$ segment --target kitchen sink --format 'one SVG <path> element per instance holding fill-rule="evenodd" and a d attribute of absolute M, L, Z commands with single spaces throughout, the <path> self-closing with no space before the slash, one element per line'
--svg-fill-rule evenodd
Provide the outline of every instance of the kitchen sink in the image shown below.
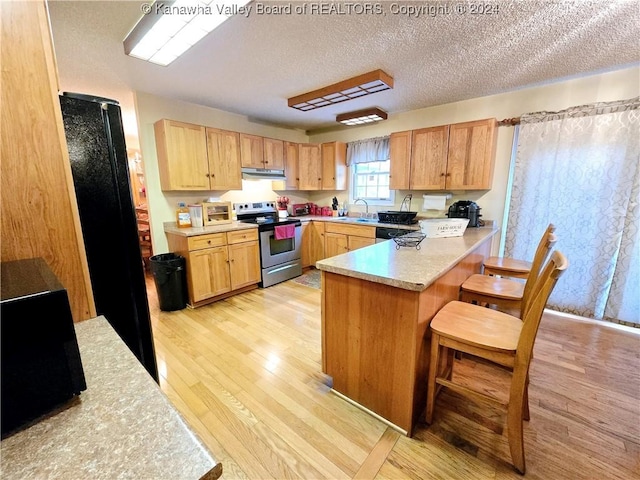
<path fill-rule="evenodd" d="M 336 220 L 345 221 L 367 223 L 378 223 L 378 219 L 359 218 L 349 217 L 340 217 L 334 220 Z"/>

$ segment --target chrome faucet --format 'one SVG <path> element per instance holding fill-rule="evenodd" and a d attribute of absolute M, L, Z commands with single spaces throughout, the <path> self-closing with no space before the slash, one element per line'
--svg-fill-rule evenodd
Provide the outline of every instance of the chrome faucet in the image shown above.
<path fill-rule="evenodd" d="M 358 201 L 362 201 L 365 205 L 365 218 L 368 218 L 368 204 L 365 199 L 359 198 L 354 201 L 353 205 L 357 204 Z"/>

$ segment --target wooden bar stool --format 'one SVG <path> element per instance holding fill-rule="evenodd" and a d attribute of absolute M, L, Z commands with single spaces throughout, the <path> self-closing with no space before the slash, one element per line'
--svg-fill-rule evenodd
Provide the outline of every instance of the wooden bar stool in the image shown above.
<path fill-rule="evenodd" d="M 520 280 L 477 274 L 471 275 L 461 286 L 460 301 L 467 302 L 485 303 L 489 305 L 495 305 L 497 309 L 521 317 L 520 311 L 523 306 L 523 299 L 528 291 L 533 287 L 542 266 L 548 257 L 558 238 L 548 229 L 537 247 L 530 271 L 524 283 Z"/>
<path fill-rule="evenodd" d="M 528 399 L 529 368 L 535 339 L 545 305 L 558 279 L 568 267 L 568 261 L 561 252 L 555 251 L 527 295 L 522 319 L 497 311 L 458 301 L 450 302 L 439 311 L 431 322 L 431 352 L 428 377 L 426 424 L 432 424 L 436 397 L 441 388 L 445 387 L 464 394 L 471 394 L 504 406 L 497 398 L 453 382 L 454 352 L 462 352 L 476 356 L 513 371 L 507 407 L 507 432 L 510 451 L 514 466 L 520 473 L 525 474 L 525 460 L 523 434 L 523 420 L 529 420 Z"/>
<path fill-rule="evenodd" d="M 484 272 L 485 275 L 495 275 L 504 277 L 519 278 L 526 279 L 528 276 L 533 262 L 506 257 L 501 257 L 493 256 L 488 258 L 483 262 Z M 545 240 L 545 237 L 555 232 L 555 227 L 553 224 L 549 224 L 542 237 L 541 242 Z"/>

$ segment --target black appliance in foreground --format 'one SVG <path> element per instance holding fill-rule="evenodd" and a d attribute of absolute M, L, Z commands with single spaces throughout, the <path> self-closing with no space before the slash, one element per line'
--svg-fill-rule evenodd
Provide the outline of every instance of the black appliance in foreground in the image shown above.
<path fill-rule="evenodd" d="M 253 202 L 251 203 L 234 203 L 234 207 L 238 221 L 258 224 L 261 264 L 261 287 L 267 287 L 298 276 L 302 275 L 301 246 L 301 221 L 296 219 L 279 218 L 274 202 Z M 288 235 L 281 236 L 276 230 L 281 227 L 289 227 Z"/>
<path fill-rule="evenodd" d="M 67 293 L 43 259 L 36 258 L 1 263 L 0 319 L 1 357 L 1 428 L 2 438 L 52 410 L 87 389 Z"/>
<path fill-rule="evenodd" d="M 116 101 L 103 98 L 65 92 L 60 98 L 62 112 L 90 277 L 97 313 L 105 317 L 151 375 L 157 381 L 158 377 L 143 266 L 137 231 L 137 223 L 130 185 L 127 155 L 120 108 Z"/>
<path fill-rule="evenodd" d="M 462 200 L 464 201 L 458 201 L 454 203 L 449 207 L 447 215 L 450 218 L 468 218 L 469 220 L 468 227 L 478 227 L 483 225 L 485 223 L 479 218 L 483 215 L 479 214 L 481 209 L 474 201 Z"/>

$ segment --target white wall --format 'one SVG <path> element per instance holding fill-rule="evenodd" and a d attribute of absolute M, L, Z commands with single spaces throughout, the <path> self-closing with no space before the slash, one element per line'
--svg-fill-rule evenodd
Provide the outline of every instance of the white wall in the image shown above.
<path fill-rule="evenodd" d="M 272 189 L 272 182 L 268 180 L 243 180 L 243 190 L 230 191 L 190 192 L 161 192 L 153 123 L 164 118 L 245 133 L 303 143 L 309 141 L 305 131 L 277 127 L 251 122 L 244 116 L 194 104 L 159 97 L 141 92 L 135 92 L 135 96 L 141 151 L 145 169 L 145 181 L 151 224 L 153 250 L 155 254 L 167 252 L 168 246 L 163 227 L 164 222 L 175 221 L 175 212 L 178 202 L 193 203 L 212 197 L 231 202 L 276 200 L 277 194 Z M 292 195 L 287 193 L 293 203 L 306 202 L 306 192 L 302 192 L 298 195 Z"/>
<path fill-rule="evenodd" d="M 555 111 L 588 103 L 626 99 L 640 95 L 640 68 L 636 67 L 622 70 L 490 96 L 390 115 L 388 119 L 375 125 L 310 135 L 309 142 L 342 141 L 346 142 L 386 135 L 395 132 L 494 117 L 499 120 L 537 111 Z M 467 199 L 476 201 L 482 209 L 483 218 L 502 222 L 512 148 L 514 127 L 499 127 L 495 169 L 492 189 L 488 191 L 451 192 L 455 194 L 447 203 L 447 207 L 456 200 Z M 330 205 L 335 192 L 318 192 L 310 195 L 311 201 L 320 205 Z M 423 192 L 413 191 L 412 209 L 420 211 Z M 399 191 L 396 195 L 396 207 L 400 206 L 403 196 L 409 192 Z M 347 199 L 347 193 L 338 192 L 338 200 Z M 379 207 L 381 211 L 391 207 Z M 363 209 L 358 205 L 358 211 Z"/>
<path fill-rule="evenodd" d="M 160 187 L 153 123 L 162 117 L 170 119 L 297 142 L 351 141 L 385 135 L 394 132 L 494 117 L 500 120 L 542 110 L 555 111 L 588 103 L 626 99 L 640 95 L 640 68 L 636 67 L 490 96 L 390 115 L 388 120 L 375 125 L 308 135 L 302 131 L 276 127 L 250 122 L 247 117 L 215 109 L 136 92 L 136 107 L 141 149 L 145 167 L 145 177 L 155 253 L 167 252 L 167 245 L 162 223 L 174 220 L 177 201 L 194 202 L 210 197 L 219 197 L 223 200 L 234 202 L 244 201 L 275 200 L 277 193 L 271 191 L 271 181 L 243 181 L 243 191 L 205 192 L 187 195 L 182 193 L 163 193 Z M 482 208 L 483 218 L 502 223 L 511 155 L 514 127 L 499 127 L 493 187 L 490 191 L 455 192 L 447 206 L 459 199 L 475 200 Z M 322 192 L 287 192 L 293 203 L 311 201 L 323 206 L 331 205 L 331 199 L 336 195 L 341 203 L 349 198 L 347 192 L 326 191 Z M 431 192 L 413 191 L 412 209 L 420 211 L 422 194 Z M 395 208 L 399 208 L 406 191 L 397 191 Z"/>

